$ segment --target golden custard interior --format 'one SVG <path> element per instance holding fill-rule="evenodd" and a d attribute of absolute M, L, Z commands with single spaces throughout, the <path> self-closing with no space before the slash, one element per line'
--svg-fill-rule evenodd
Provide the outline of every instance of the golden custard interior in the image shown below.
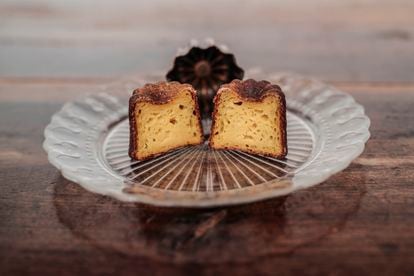
<path fill-rule="evenodd" d="M 156 104 L 149 102 L 140 102 L 135 105 L 136 139 L 137 149 L 135 159 L 142 159 L 177 148 L 189 145 L 193 145 L 202 143 L 203 137 L 199 122 L 199 119 L 195 108 L 197 104 L 191 94 L 187 89 L 179 90 L 177 95 L 168 103 Z"/>
<path fill-rule="evenodd" d="M 225 89 L 220 95 L 216 104 L 215 122 L 212 131 L 212 136 L 210 142 L 213 148 L 218 149 L 237 149 L 249 152 L 273 156 L 280 156 L 284 154 L 283 133 L 281 127 L 281 120 L 285 120 L 282 113 L 282 104 L 280 96 L 274 95 L 269 95 L 260 101 L 249 100 L 240 98 L 238 94 L 230 89 Z"/>

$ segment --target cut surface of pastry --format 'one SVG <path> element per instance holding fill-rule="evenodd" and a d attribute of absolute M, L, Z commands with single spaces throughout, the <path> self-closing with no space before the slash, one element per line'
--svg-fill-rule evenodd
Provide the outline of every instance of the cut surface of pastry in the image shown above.
<path fill-rule="evenodd" d="M 197 100 L 196 92 L 189 84 L 181 84 L 177 82 L 161 82 L 154 84 L 147 84 L 142 88 L 136 89 L 130 99 L 129 104 L 130 140 L 129 155 L 132 159 L 143 160 L 153 157 L 184 146 L 201 144 L 203 141 L 203 135 L 200 120 L 200 115 Z"/>
<path fill-rule="evenodd" d="M 286 120 L 286 106 L 285 97 L 279 86 L 270 83 L 266 81 L 257 81 L 250 79 L 244 81 L 234 80 L 230 83 L 221 86 L 214 100 L 214 105 L 213 120 L 210 139 L 210 146 L 215 149 L 230 149 L 244 151 L 249 153 L 280 158 L 284 158 L 287 153 Z"/>

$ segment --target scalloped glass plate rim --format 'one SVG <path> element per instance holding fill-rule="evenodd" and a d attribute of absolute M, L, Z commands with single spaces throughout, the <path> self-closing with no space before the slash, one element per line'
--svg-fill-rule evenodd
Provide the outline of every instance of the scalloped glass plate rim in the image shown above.
<path fill-rule="evenodd" d="M 126 115 L 126 103 L 122 103 L 116 98 L 107 94 L 93 94 L 65 104 L 62 109 L 52 116 L 51 122 L 45 129 L 45 139 L 43 146 L 48 155 L 49 162 L 59 169 L 64 177 L 79 184 L 86 189 L 92 192 L 110 196 L 122 201 L 137 202 L 161 206 L 179 207 L 209 207 L 247 203 L 287 195 L 295 191 L 316 185 L 348 167 L 350 163 L 362 153 L 366 142 L 370 138 L 369 130 L 370 120 L 365 114 L 363 107 L 354 101 L 352 96 L 317 80 L 289 73 L 272 73 L 260 77 L 281 85 L 286 95 L 289 109 L 300 109 L 316 123 L 319 131 L 323 128 L 328 128 L 329 133 L 318 133 L 318 139 L 323 138 L 320 144 L 320 150 L 313 155 L 300 170 L 277 181 L 272 181 L 255 186 L 231 190 L 206 192 L 177 191 L 163 190 L 146 187 L 136 189 L 134 194 L 124 193 L 125 182 L 96 159 L 104 159 L 98 156 L 109 125 L 118 121 Z M 81 137 L 76 137 L 78 142 L 83 145 L 89 146 L 89 154 L 82 155 L 82 161 L 87 163 L 83 172 L 77 167 L 59 160 L 58 156 L 70 156 L 72 149 L 76 153 L 76 141 L 66 141 L 70 146 L 64 147 L 56 146 L 59 139 L 55 137 L 55 130 L 60 127 L 63 122 L 62 115 L 73 107 L 74 102 L 80 103 L 94 107 L 99 96 L 104 103 L 104 109 L 112 105 L 113 114 L 106 114 L 105 120 L 100 121 L 92 129 L 88 130 L 89 136 L 83 138 L 92 139 L 89 131 L 98 133 L 98 140 L 85 142 Z M 335 149 L 349 149 L 345 155 L 335 156 L 334 145 L 331 138 L 322 137 L 332 135 L 332 128 L 337 122 L 333 121 L 332 114 L 341 113 L 346 107 L 356 113 L 346 118 L 345 123 L 355 121 L 356 130 L 341 134 L 341 137 L 351 136 L 352 142 L 336 145 Z M 330 105 L 326 106 L 329 100 L 336 97 Z M 76 120 L 83 121 L 75 116 L 74 123 L 76 129 Z M 185 201 L 180 197 L 185 193 Z M 115 92 L 109 88 L 107 92 Z M 340 126 L 335 132 L 341 131 Z M 324 108 L 318 110 L 318 105 Z M 327 113 L 321 115 L 321 110 Z M 142 83 L 143 79 L 135 82 Z M 125 83 L 125 79 L 119 83 Z"/>

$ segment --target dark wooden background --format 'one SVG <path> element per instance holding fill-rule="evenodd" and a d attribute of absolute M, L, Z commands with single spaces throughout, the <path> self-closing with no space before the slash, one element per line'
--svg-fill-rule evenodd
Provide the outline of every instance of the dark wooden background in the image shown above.
<path fill-rule="evenodd" d="M 414 2 L 409 0 L 347 1 L 222 1 L 212 0 L 200 2 L 155 0 L 151 1 L 17 1 L 5 0 L 0 5 L 0 275 L 27 274 L 58 275 L 93 274 L 178 275 L 257 274 L 414 275 Z M 349 92 L 363 105 L 372 121 L 371 136 L 364 153 L 347 169 L 318 186 L 287 197 L 249 205 L 220 209 L 196 210 L 156 208 L 138 204 L 128 204 L 90 193 L 62 177 L 57 169 L 50 165 L 42 148 L 43 130 L 52 115 L 65 102 L 83 94 L 98 91 L 102 85 L 125 74 L 159 71 L 165 72 L 171 65 L 176 49 L 191 39 L 211 37 L 230 46 L 243 68 L 257 68 L 266 72 L 282 70 L 315 76 Z"/>

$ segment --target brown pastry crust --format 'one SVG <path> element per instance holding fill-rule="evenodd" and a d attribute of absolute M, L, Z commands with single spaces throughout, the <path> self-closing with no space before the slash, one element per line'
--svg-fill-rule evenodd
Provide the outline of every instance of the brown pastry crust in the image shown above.
<path fill-rule="evenodd" d="M 210 118 L 213 110 L 213 98 L 221 84 L 228 83 L 234 79 L 243 79 L 244 74 L 244 70 L 238 66 L 235 58 L 233 54 L 221 51 L 218 46 L 211 46 L 207 48 L 193 47 L 186 54 L 175 57 L 173 68 L 166 74 L 166 79 L 170 81 L 178 81 L 181 83 L 190 83 L 198 92 L 199 103 L 202 117 L 205 118 Z"/>
<path fill-rule="evenodd" d="M 281 110 L 282 114 L 286 114 L 286 101 L 285 96 L 280 87 L 276 85 L 264 80 L 258 81 L 252 79 L 248 79 L 243 81 L 236 79 L 229 83 L 221 86 L 213 100 L 214 106 L 214 110 L 212 116 L 212 121 L 211 132 L 212 134 L 215 127 L 217 112 L 217 106 L 222 93 L 224 89 L 229 89 L 237 93 L 239 97 L 243 100 L 249 101 L 262 102 L 264 98 L 270 95 L 275 95 L 281 98 Z M 279 128 L 281 129 L 282 137 L 282 141 L 283 149 L 281 155 L 275 155 L 269 154 L 265 152 L 261 152 L 256 150 L 244 150 L 254 154 L 256 154 L 278 158 L 280 159 L 285 158 L 288 152 L 287 143 L 287 132 L 286 130 L 287 126 L 286 117 L 282 117 L 279 123 Z M 234 150 L 238 150 L 238 148 L 230 147 L 225 147 L 224 149 Z M 210 135 L 209 142 L 210 147 L 211 145 L 212 135 Z"/>
<path fill-rule="evenodd" d="M 188 84 L 182 84 L 176 81 L 170 82 L 163 81 L 153 84 L 147 84 L 140 88 L 135 89 L 129 100 L 129 110 L 128 114 L 129 118 L 130 130 L 129 156 L 133 159 L 136 159 L 137 143 L 136 114 L 135 115 L 136 104 L 143 102 L 159 105 L 165 104 L 175 99 L 179 92 L 184 89 L 188 90 L 190 92 L 195 104 L 194 108 L 196 113 L 200 133 L 203 133 L 201 124 L 201 120 L 197 96 L 197 92 Z M 151 155 L 139 160 L 146 160 L 154 157 L 178 149 L 176 148 L 171 150 Z"/>

